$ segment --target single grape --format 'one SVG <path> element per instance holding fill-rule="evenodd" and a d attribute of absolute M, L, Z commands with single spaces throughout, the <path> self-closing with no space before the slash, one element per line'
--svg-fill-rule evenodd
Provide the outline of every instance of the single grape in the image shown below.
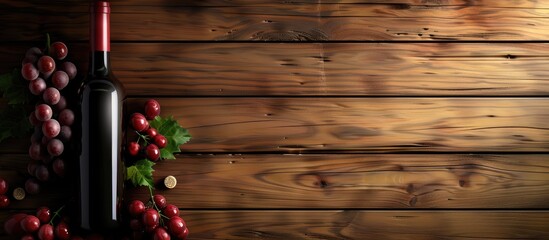
<path fill-rule="evenodd" d="M 63 153 L 64 149 L 64 145 L 61 140 L 57 139 L 51 139 L 48 144 L 47 146 L 47 150 L 50 155 L 56 157 L 56 156 L 60 156 Z"/>
<path fill-rule="evenodd" d="M 137 219 L 133 218 L 135 219 L 131 219 L 129 225 L 130 225 L 130 229 L 132 229 L 134 231 L 141 231 L 143 228 L 144 227 L 142 223 L 141 224 L 141 220 Z"/>
<path fill-rule="evenodd" d="M 175 217 L 171 217 L 167 225 L 169 231 L 171 235 L 177 236 L 183 233 L 184 229 L 186 228 L 186 224 L 184 220 L 181 217 L 177 216 L 173 216 Z"/>
<path fill-rule="evenodd" d="M 40 221 L 43 225 L 44 224 L 48 223 L 51 219 L 51 212 L 49 208 L 47 207 L 41 207 L 37 209 L 36 216 Z"/>
<path fill-rule="evenodd" d="M 163 209 L 167 206 L 167 202 L 165 197 L 163 195 L 157 194 L 153 196 L 153 200 L 156 205 L 159 209 Z"/>
<path fill-rule="evenodd" d="M 69 226 L 64 222 L 62 221 L 55 227 L 54 232 L 56 237 L 61 240 L 69 240 L 71 235 L 70 232 Z"/>
<path fill-rule="evenodd" d="M 164 227 L 159 227 L 154 230 L 153 240 L 170 240 L 170 235 L 169 235 Z"/>
<path fill-rule="evenodd" d="M 58 112 L 67 108 L 67 102 L 65 97 L 63 96 L 61 96 L 58 103 L 53 106 L 53 109 Z"/>
<path fill-rule="evenodd" d="M 47 86 L 45 80 L 39 77 L 36 78 L 36 79 L 29 82 L 29 90 L 32 94 L 37 96 L 43 93 Z"/>
<path fill-rule="evenodd" d="M 133 142 L 129 142 L 128 145 L 127 149 L 129 154 L 132 156 L 137 156 L 141 147 L 140 146 L 137 142 L 131 141 Z"/>
<path fill-rule="evenodd" d="M 72 136 L 72 131 L 70 127 L 68 126 L 61 126 L 61 129 L 59 135 L 58 135 L 61 140 L 66 141 L 66 142 L 70 140 Z"/>
<path fill-rule="evenodd" d="M 37 231 L 40 227 L 40 220 L 36 217 L 32 215 L 27 215 L 26 217 L 21 220 L 21 228 L 27 233 L 33 233 Z"/>
<path fill-rule="evenodd" d="M 21 220 L 27 216 L 27 214 L 22 213 L 18 213 L 16 214 L 11 216 L 4 224 L 4 228 L 5 232 L 9 235 L 15 235 L 15 236 L 23 234 L 24 232 L 21 227 Z"/>
<path fill-rule="evenodd" d="M 35 177 L 39 180 L 43 182 L 48 181 L 50 173 L 49 172 L 48 168 L 44 165 L 40 164 L 42 165 L 37 166 L 36 170 L 35 171 Z"/>
<path fill-rule="evenodd" d="M 41 147 L 40 143 L 36 143 L 36 141 L 34 144 L 33 142 L 29 148 L 29 155 L 31 159 L 36 160 L 41 160 Z"/>
<path fill-rule="evenodd" d="M 145 231 L 150 232 L 151 232 L 158 226 L 160 217 L 159 213 L 155 210 L 153 209 L 146 209 L 144 213 L 142 215 L 142 221 L 145 227 Z"/>
<path fill-rule="evenodd" d="M 148 159 L 152 161 L 158 161 L 160 156 L 160 151 L 158 147 L 154 144 L 151 143 L 146 147 L 145 152 Z"/>
<path fill-rule="evenodd" d="M 154 128 L 150 127 L 151 128 L 147 129 L 145 133 L 150 137 L 153 138 L 157 135 L 158 135 L 158 131 Z"/>
<path fill-rule="evenodd" d="M 34 128 L 34 132 L 31 137 L 31 143 L 40 143 L 41 140 L 43 136 L 42 129 L 42 124 L 40 121 L 40 124 L 35 126 Z"/>
<path fill-rule="evenodd" d="M 50 88 L 46 88 L 43 93 L 43 98 L 44 102 L 50 105 L 54 105 L 58 103 L 60 100 L 61 95 L 58 89 L 57 89 L 53 87 L 48 87 Z"/>
<path fill-rule="evenodd" d="M 188 228 L 185 228 L 183 232 L 183 233 L 180 234 L 176 236 L 177 239 L 182 240 L 186 240 L 189 234 L 189 232 Z"/>
<path fill-rule="evenodd" d="M 58 121 L 54 119 L 50 119 L 46 121 L 45 121 L 42 126 L 43 135 L 49 138 L 53 138 L 57 136 L 59 134 L 60 130 L 60 125 Z"/>
<path fill-rule="evenodd" d="M 39 76 L 43 78 L 43 79 L 47 81 L 47 79 L 48 81 L 53 72 L 49 72 L 47 73 L 40 73 L 40 74 Z"/>
<path fill-rule="evenodd" d="M 7 181 L 2 178 L 0 178 L 0 194 L 4 194 L 9 190 L 9 186 L 7 182 Z"/>
<path fill-rule="evenodd" d="M 34 110 L 33 112 L 31 112 L 28 118 L 30 123 L 32 124 L 30 125 L 37 126 L 41 125 L 41 121 L 36 118 L 36 114 Z"/>
<path fill-rule="evenodd" d="M 54 58 L 58 60 L 62 60 L 66 57 L 68 53 L 68 49 L 66 45 L 64 43 L 60 42 L 55 42 L 51 44 L 50 49 L 50 55 L 54 57 Z"/>
<path fill-rule="evenodd" d="M 63 62 L 61 66 L 61 69 L 66 72 L 69 78 L 69 80 L 71 80 L 75 78 L 77 74 L 77 69 L 75 65 L 71 62 Z"/>
<path fill-rule="evenodd" d="M 35 117 L 40 121 L 46 121 L 52 118 L 53 112 L 50 106 L 46 104 L 40 104 L 35 107 Z"/>
<path fill-rule="evenodd" d="M 20 239 L 21 240 L 35 240 L 35 238 L 33 234 L 27 234 L 23 235 Z"/>
<path fill-rule="evenodd" d="M 52 76 L 52 78 L 51 80 L 54 87 L 60 90 L 61 90 L 67 86 L 69 82 L 69 78 L 66 72 L 62 71 L 55 71 Z"/>
<path fill-rule="evenodd" d="M 27 167 L 27 172 L 30 174 L 28 175 L 34 176 L 36 171 L 36 168 L 41 164 L 37 161 L 32 161 L 32 160 L 28 162 Z"/>
<path fill-rule="evenodd" d="M 165 208 L 162 211 L 162 212 L 166 217 L 171 218 L 175 216 L 179 216 L 179 210 L 176 205 L 171 204 L 167 204 Z"/>
<path fill-rule="evenodd" d="M 149 99 L 145 104 L 145 115 L 147 119 L 151 120 L 153 119 L 160 114 L 160 105 L 156 100 L 152 99 Z"/>
<path fill-rule="evenodd" d="M 138 113 L 134 113 L 131 117 L 131 119 L 132 127 L 139 132 L 141 132 L 146 130 L 149 128 L 149 124 L 145 117 L 142 114 Z"/>
<path fill-rule="evenodd" d="M 35 64 L 38 59 L 38 57 L 36 56 L 25 56 L 22 61 L 21 64 L 24 65 L 28 63 Z"/>
<path fill-rule="evenodd" d="M 10 202 L 9 198 L 5 195 L 0 195 L 0 208 L 7 208 L 5 207 L 9 206 Z"/>
<path fill-rule="evenodd" d="M 37 63 L 38 69 L 40 72 L 44 74 L 51 73 L 54 71 L 55 67 L 55 63 L 54 59 L 49 56 L 43 56 L 39 58 Z"/>
<path fill-rule="evenodd" d="M 53 161 L 52 168 L 55 174 L 59 176 L 60 177 L 64 177 L 65 175 L 65 162 L 63 159 L 59 158 L 58 158 Z"/>
<path fill-rule="evenodd" d="M 34 178 L 29 178 L 25 183 L 25 191 L 30 194 L 33 195 L 38 194 L 40 191 L 40 186 L 38 181 Z"/>
<path fill-rule="evenodd" d="M 53 240 L 54 238 L 53 226 L 49 224 L 45 224 L 41 226 L 38 231 L 38 238 L 41 240 Z"/>
<path fill-rule="evenodd" d="M 43 54 L 41 50 L 37 47 L 31 47 L 33 48 L 29 48 L 26 52 L 25 56 L 41 56 Z"/>
<path fill-rule="evenodd" d="M 74 112 L 70 109 L 64 109 L 59 113 L 58 120 L 61 125 L 70 126 L 74 123 L 75 117 L 75 116 Z"/>
<path fill-rule="evenodd" d="M 129 213 L 132 217 L 136 218 L 140 216 L 141 216 L 142 213 L 145 212 L 145 206 L 143 202 L 139 200 L 134 200 L 129 204 L 128 209 Z"/>
<path fill-rule="evenodd" d="M 158 147 L 159 148 L 165 148 L 167 145 L 167 140 L 163 135 L 159 134 L 157 135 L 153 138 L 154 142 Z"/>
<path fill-rule="evenodd" d="M 22 66 L 21 71 L 22 77 L 27 80 L 30 81 L 37 79 L 39 76 L 39 72 L 35 66 L 31 63 L 26 63 Z"/>

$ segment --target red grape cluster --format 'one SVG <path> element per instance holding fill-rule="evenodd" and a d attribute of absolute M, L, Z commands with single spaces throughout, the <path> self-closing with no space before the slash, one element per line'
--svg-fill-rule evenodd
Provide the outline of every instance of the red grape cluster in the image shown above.
<path fill-rule="evenodd" d="M 141 200 L 134 200 L 129 203 L 127 211 L 131 217 L 128 224 L 132 232 L 130 239 L 143 239 L 166 240 L 174 239 L 183 240 L 187 238 L 189 231 L 184 220 L 179 215 L 179 210 L 174 204 L 168 204 L 164 196 L 156 194 L 149 200 L 147 206 Z"/>
<path fill-rule="evenodd" d="M 67 99 L 62 95 L 60 91 L 66 88 L 71 80 L 75 78 L 77 73 L 76 65 L 68 61 L 62 61 L 66 58 L 68 51 L 67 46 L 61 42 L 54 42 L 49 47 L 49 51 L 43 51 L 36 47 L 28 49 L 22 63 L 21 73 L 23 78 L 29 81 L 29 91 L 40 98 L 29 118 L 30 123 L 34 126 L 35 130 L 31 138 L 32 145 L 29 148 L 29 155 L 32 160 L 28 165 L 27 171 L 32 177 L 27 180 L 25 184 L 25 190 L 30 194 L 37 194 L 39 191 L 39 182 L 49 181 L 52 170 L 58 177 L 64 177 L 65 173 L 65 162 L 63 155 L 65 149 L 65 145 L 71 138 L 72 133 L 71 126 L 75 120 L 75 114 L 68 106 Z"/>
<path fill-rule="evenodd" d="M 23 240 L 30 239 L 50 240 L 57 239 L 64 240 L 75 239 L 79 239 L 78 236 L 71 236 L 71 232 L 68 224 L 62 219 L 55 224 L 54 223 L 55 217 L 60 217 L 59 212 L 62 208 L 57 211 L 52 213 L 48 207 L 39 207 L 35 215 L 31 215 L 23 213 L 18 213 L 10 217 L 4 224 L 4 229 L 8 235 L 19 237 Z"/>
<path fill-rule="evenodd" d="M 10 203 L 10 202 L 9 198 L 5 195 L 8 191 L 9 187 L 7 181 L 6 181 L 2 178 L 0 178 L 0 208 L 4 208 L 8 206 Z"/>
<path fill-rule="evenodd" d="M 131 126 L 135 129 L 138 135 L 137 140 L 129 142 L 126 148 L 127 153 L 131 156 L 142 156 L 152 161 L 158 161 L 160 158 L 160 150 L 168 145 L 168 140 L 154 128 L 151 128 L 148 121 L 153 119 L 160 114 L 160 104 L 156 100 L 150 99 L 145 104 L 145 116 L 141 113 L 132 113 L 130 120 Z"/>

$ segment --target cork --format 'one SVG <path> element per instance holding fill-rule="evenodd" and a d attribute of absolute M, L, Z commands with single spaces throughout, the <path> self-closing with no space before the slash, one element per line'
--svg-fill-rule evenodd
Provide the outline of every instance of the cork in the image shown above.
<path fill-rule="evenodd" d="M 171 176 L 167 176 L 164 180 L 164 186 L 169 189 L 171 189 L 175 187 L 177 183 L 177 181 L 175 177 L 170 175 Z"/>
<path fill-rule="evenodd" d="M 14 199 L 19 200 L 23 200 L 25 198 L 26 194 L 24 189 L 20 187 L 13 189 L 13 195 Z"/>

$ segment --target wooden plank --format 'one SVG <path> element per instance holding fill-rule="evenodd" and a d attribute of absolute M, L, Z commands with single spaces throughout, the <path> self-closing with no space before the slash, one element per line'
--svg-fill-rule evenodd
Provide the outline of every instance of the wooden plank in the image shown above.
<path fill-rule="evenodd" d="M 296 153 L 314 151 L 345 151 L 388 152 L 432 151 L 436 152 L 453 151 L 497 151 L 501 152 L 518 151 L 548 151 L 549 132 L 546 124 L 549 120 L 549 99 L 543 98 L 161 98 L 162 116 L 173 115 L 183 126 L 188 128 L 194 139 L 182 148 L 185 152 L 282 152 Z M 132 99 L 130 111 L 142 111 L 142 105 L 146 99 Z"/>
<path fill-rule="evenodd" d="M 546 17 L 549 12 L 546 3 L 521 0 L 462 1 L 458 0 L 432 1 L 411 0 L 403 1 L 384 0 L 373 3 L 369 1 L 224 1 L 202 1 L 195 3 L 184 1 L 167 3 L 163 1 L 125 1 L 113 1 L 112 28 L 112 40 L 180 40 L 263 41 L 384 40 L 547 40 L 549 36 L 545 31 L 549 26 L 549 21 Z M 84 3 L 76 4 L 67 0 L 44 3 L 43 1 L 10 1 L 4 0 L 0 2 L 1 41 L 28 40 L 40 40 L 47 31 L 64 39 L 79 40 L 87 39 L 88 6 Z"/>
<path fill-rule="evenodd" d="M 201 156 L 187 155 L 179 156 L 177 160 L 161 162 L 155 165 L 155 181 L 158 185 L 157 192 L 164 195 L 171 202 L 182 208 L 188 209 L 219 208 L 303 209 L 314 208 L 336 209 L 363 208 L 460 208 L 548 208 L 549 190 L 549 163 L 547 155 L 416 155 L 393 154 L 376 155 L 372 154 L 316 155 L 205 155 Z M 139 199 L 145 202 L 150 194 L 147 189 L 142 188 L 126 191 L 126 199 Z M 177 178 L 178 184 L 175 189 L 165 190 L 162 186 L 162 180 L 170 174 Z"/>
<path fill-rule="evenodd" d="M 549 62 L 549 44 L 483 43 L 384 43 L 380 44 L 358 43 L 306 43 L 286 44 L 264 43 L 149 43 L 143 44 L 126 43 L 113 45 L 112 64 L 116 75 L 124 84 L 130 96 L 246 96 L 293 96 L 297 95 L 320 96 L 336 95 L 341 96 L 420 96 L 424 95 L 435 96 L 509 96 L 518 95 L 545 96 L 549 94 L 549 73 L 545 69 Z M 24 52 L 33 44 L 8 44 L 0 47 L 0 73 L 8 72 L 19 64 Z M 88 51 L 86 44 L 69 44 L 69 57 L 80 66 L 81 73 L 86 72 Z"/>
<path fill-rule="evenodd" d="M 190 236 L 194 239 L 250 239 L 254 238 L 277 239 L 545 239 L 549 233 L 549 213 L 545 211 L 535 212 L 525 212 L 515 211 L 511 212 L 461 211 L 296 211 L 182 211 L 190 231 Z"/>
<path fill-rule="evenodd" d="M 331 239 L 354 239 L 363 238 L 386 239 L 516 239 L 545 239 L 548 234 L 549 215 L 547 211 L 532 212 L 528 211 L 381 211 L 253 211 L 188 211 L 182 210 L 182 216 L 188 225 L 192 239 Z M 0 211 L 0 219 L 6 219 L 11 213 L 4 211 Z M 1 227 L 0 232 L 0 239 L 9 239 Z"/>

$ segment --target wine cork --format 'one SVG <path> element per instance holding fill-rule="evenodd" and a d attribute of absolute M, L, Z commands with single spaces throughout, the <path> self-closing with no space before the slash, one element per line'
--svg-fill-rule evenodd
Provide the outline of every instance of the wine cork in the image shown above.
<path fill-rule="evenodd" d="M 166 188 L 171 189 L 175 187 L 177 183 L 177 181 L 175 177 L 170 175 L 171 176 L 167 176 L 164 180 L 164 184 Z"/>
<path fill-rule="evenodd" d="M 23 200 L 25 198 L 26 194 L 24 189 L 20 187 L 13 189 L 13 195 L 14 199 L 19 200 Z"/>

